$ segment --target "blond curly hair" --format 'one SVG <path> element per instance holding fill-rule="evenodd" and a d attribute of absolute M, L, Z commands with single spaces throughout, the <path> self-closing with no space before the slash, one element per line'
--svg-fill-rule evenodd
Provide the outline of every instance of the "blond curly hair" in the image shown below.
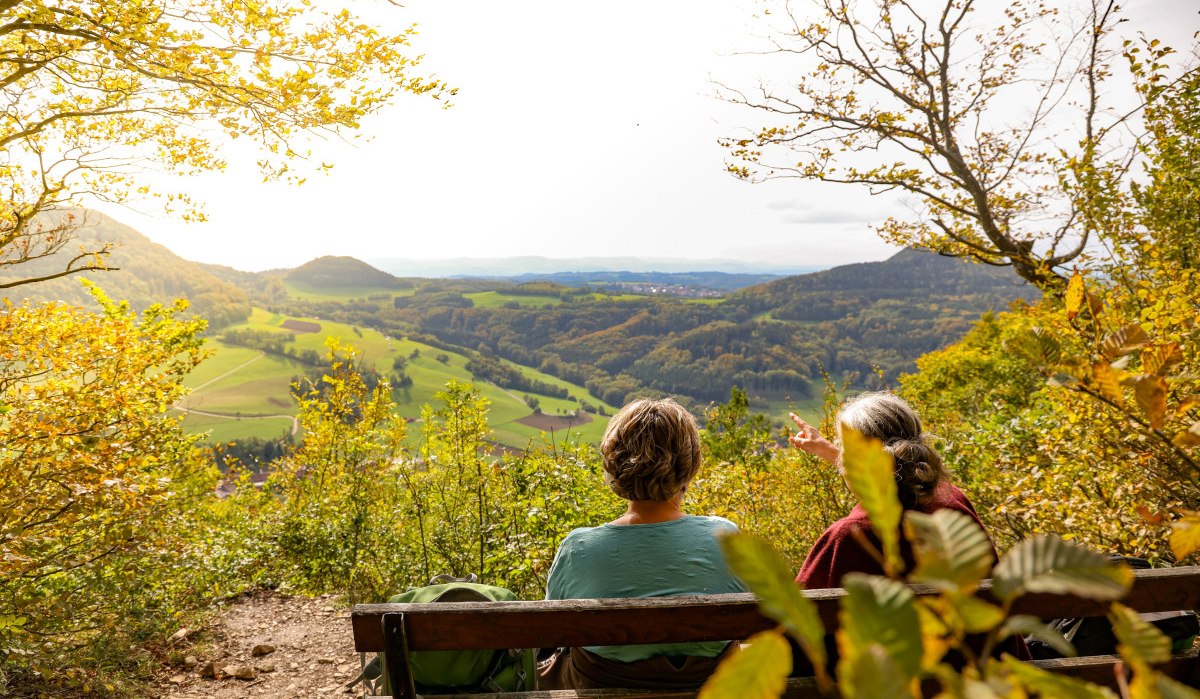
<path fill-rule="evenodd" d="M 610 421 L 601 444 L 605 482 L 620 497 L 626 500 L 666 502 L 682 492 L 698 473 L 701 463 L 699 431 L 692 415 L 673 400 L 639 399 L 625 406 Z"/>

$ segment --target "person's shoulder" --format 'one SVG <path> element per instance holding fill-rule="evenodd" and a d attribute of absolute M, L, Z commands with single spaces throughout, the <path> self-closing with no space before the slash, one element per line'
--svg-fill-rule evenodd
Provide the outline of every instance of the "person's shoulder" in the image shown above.
<path fill-rule="evenodd" d="M 723 517 L 712 515 L 692 515 L 688 518 L 693 522 L 695 526 L 716 531 L 738 531 L 738 526 L 733 522 Z"/>
<path fill-rule="evenodd" d="M 604 529 L 601 527 L 598 526 L 594 527 L 581 527 L 573 529 L 563 539 L 562 545 L 572 544 L 586 541 L 594 537 Z"/>

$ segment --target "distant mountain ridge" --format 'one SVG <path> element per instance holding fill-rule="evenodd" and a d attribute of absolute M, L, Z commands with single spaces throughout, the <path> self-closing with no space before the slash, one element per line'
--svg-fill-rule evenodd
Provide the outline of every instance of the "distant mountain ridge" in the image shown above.
<path fill-rule="evenodd" d="M 508 276 L 472 277 L 517 283 L 546 282 L 567 286 L 577 286 L 586 285 L 615 288 L 632 284 L 658 284 L 719 291 L 731 291 L 768 282 L 780 278 L 780 275 L 772 274 L 719 272 L 714 271 L 664 272 L 599 271 L 595 272 L 572 272 L 525 274 Z"/>
<path fill-rule="evenodd" d="M 777 267 L 728 259 L 644 258 L 626 256 L 570 258 L 551 258 L 536 256 L 518 256 L 506 258 L 467 258 L 427 259 L 380 258 L 366 260 L 377 267 L 401 277 L 442 278 L 467 277 L 507 277 L 527 275 L 606 272 L 653 273 L 693 273 L 699 271 L 709 271 L 733 274 L 768 274 L 775 276 L 808 272 L 828 268 L 828 265 L 785 265 Z"/>

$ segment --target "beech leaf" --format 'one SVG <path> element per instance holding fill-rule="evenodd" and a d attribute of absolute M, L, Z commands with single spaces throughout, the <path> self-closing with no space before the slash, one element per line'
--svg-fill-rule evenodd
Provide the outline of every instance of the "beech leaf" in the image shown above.
<path fill-rule="evenodd" d="M 1123 596 L 1132 584 L 1133 574 L 1128 567 L 1112 563 L 1102 554 L 1054 537 L 1040 536 L 1020 542 L 1003 558 L 993 571 L 993 593 L 1001 600 L 1006 602 L 1026 593 L 1073 594 L 1082 597 L 1101 600 L 1111 600 Z"/>
<path fill-rule="evenodd" d="M 1138 379 L 1134 388 L 1135 398 L 1145 414 L 1152 429 L 1160 429 L 1164 426 L 1167 414 L 1167 395 L 1168 385 L 1163 377 L 1146 375 Z"/>
<path fill-rule="evenodd" d="M 1137 324 L 1130 324 L 1108 335 L 1101 343 L 1101 351 L 1105 358 L 1111 361 L 1129 353 L 1140 349 L 1149 344 L 1150 339 L 1146 332 Z"/>
<path fill-rule="evenodd" d="M 903 583 L 880 576 L 851 573 L 844 577 L 842 583 L 847 592 L 840 611 L 839 649 L 844 659 L 852 659 L 874 646 L 882 647 L 906 680 L 915 677 L 920 671 L 923 649 L 920 622 L 912 591 Z"/>
<path fill-rule="evenodd" d="M 899 499 L 892 456 L 884 450 L 882 442 L 865 436 L 856 430 L 844 426 L 842 430 L 844 476 L 847 484 L 867 513 L 874 532 L 881 542 L 885 563 L 884 567 L 892 573 L 897 573 L 904 567 L 899 551 L 899 528 L 903 512 Z"/>
<path fill-rule="evenodd" d="M 736 650 L 720 664 L 698 693 L 698 699 L 777 699 L 786 687 L 787 677 L 792 667 L 792 659 L 789 645 L 778 630 L 770 630 L 756 634 L 746 641 L 746 645 Z"/>
<path fill-rule="evenodd" d="M 942 509 L 930 514 L 910 511 L 905 514 L 905 529 L 913 548 L 918 566 L 911 576 L 912 581 L 934 584 L 940 587 L 967 591 L 974 590 L 982 578 L 986 577 L 994 561 L 994 552 L 986 533 L 971 517 L 950 509 Z"/>
<path fill-rule="evenodd" d="M 824 628 L 814 603 L 803 595 L 800 586 L 795 583 L 791 567 L 767 542 L 753 535 L 739 532 L 722 535 L 719 542 L 729 567 L 759 599 L 759 606 L 764 614 L 782 625 L 801 645 L 815 668 L 824 668 L 827 660 L 824 643 Z"/>

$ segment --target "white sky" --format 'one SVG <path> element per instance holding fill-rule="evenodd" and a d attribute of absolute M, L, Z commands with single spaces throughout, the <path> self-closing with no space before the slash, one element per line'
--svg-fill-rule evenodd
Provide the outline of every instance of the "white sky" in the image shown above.
<path fill-rule="evenodd" d="M 363 259 L 540 256 L 558 258 L 631 256 L 742 260 L 770 269 L 882 259 L 893 251 L 868 230 L 901 204 L 846 187 L 790 180 L 751 185 L 725 175 L 718 137 L 755 124 L 756 116 L 714 99 L 711 78 L 752 87 L 765 70 L 762 61 L 733 53 L 754 46 L 753 1 L 613 0 L 598 4 L 557 0 L 406 0 L 404 9 L 387 8 L 398 26 L 418 22 L 417 50 L 428 57 L 422 67 L 460 88 L 452 109 L 444 110 L 430 99 L 401 95 L 395 104 L 364 124 L 365 143 L 315 142 L 315 160 L 335 163 L 332 175 L 312 177 L 301 187 L 261 183 L 253 152 L 229 151 L 229 171 L 176 183 L 206 203 L 207 224 L 186 224 L 144 208 L 101 208 L 188 259 L 252 270 L 295 266 L 322 254 L 350 255 Z M 1127 25 L 1186 49 L 1200 25 L 1200 0 L 1130 0 Z"/>

